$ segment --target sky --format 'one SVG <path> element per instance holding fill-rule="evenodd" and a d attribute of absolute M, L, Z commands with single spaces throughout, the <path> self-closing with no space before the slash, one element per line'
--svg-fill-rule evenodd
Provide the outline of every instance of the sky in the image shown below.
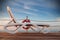
<path fill-rule="evenodd" d="M 24 19 L 27 15 L 29 18 L 29 19 L 33 20 L 46 21 L 53 21 L 57 20 L 60 21 L 60 0 L 0 0 L 0 19 L 9 19 L 9 17 L 6 7 L 9 6 L 11 8 L 12 12 L 13 13 L 15 18 L 20 19 Z"/>
<path fill-rule="evenodd" d="M 23 19 L 27 16 L 28 16 L 30 20 L 34 20 L 45 21 L 60 21 L 60 0 L 0 0 L 0 19 L 9 19 L 10 18 L 7 11 L 7 6 L 9 6 L 11 8 L 12 12 L 13 13 L 15 18 L 18 19 Z M 6 21 L 4 22 L 5 21 L 0 21 L 0 24 L 4 24 L 8 23 Z M 60 28 L 55 29 L 55 28 L 54 26 L 54 31 L 58 29 L 59 31 Z M 3 27 L 0 27 L 0 29 L 4 30 L 3 29 Z M 53 28 L 49 28 L 52 30 L 53 30 Z M 52 26 L 54 23 L 52 24 L 51 22 Z M 41 23 L 43 23 L 42 21 Z M 6 22 L 7 23 L 5 23 L 5 22 Z M 59 23 L 60 25 L 60 22 Z"/>

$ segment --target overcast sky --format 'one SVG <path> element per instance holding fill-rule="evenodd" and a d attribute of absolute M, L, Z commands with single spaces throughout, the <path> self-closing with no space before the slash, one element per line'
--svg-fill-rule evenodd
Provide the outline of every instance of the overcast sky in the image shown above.
<path fill-rule="evenodd" d="M 0 0 L 0 19 L 3 18 L 3 19 L 6 18 L 4 19 L 9 18 L 9 16 L 6 8 L 8 5 L 11 9 L 13 14 L 14 14 L 15 18 L 22 19 L 26 18 L 24 17 L 26 16 L 30 16 L 28 17 L 32 20 L 38 20 L 45 21 L 46 20 L 51 21 L 60 20 L 60 1 L 58 0 Z"/>

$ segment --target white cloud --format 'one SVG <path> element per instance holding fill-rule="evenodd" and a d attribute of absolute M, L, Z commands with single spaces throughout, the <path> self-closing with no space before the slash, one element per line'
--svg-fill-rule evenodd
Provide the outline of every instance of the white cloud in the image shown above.
<path fill-rule="evenodd" d="M 57 18 L 56 21 L 60 21 L 60 18 Z"/>
<path fill-rule="evenodd" d="M 47 15 L 49 17 L 53 17 L 54 16 L 52 12 L 52 15 L 51 12 L 45 11 L 40 11 L 40 15 L 42 13 Z"/>
<path fill-rule="evenodd" d="M 1 18 L 0 19 L 11 19 L 8 17 L 3 17 Z"/>
<path fill-rule="evenodd" d="M 9 5 L 13 7 L 15 6 L 18 7 L 16 6 L 22 7 L 22 5 L 20 5 L 20 4 L 13 1 L 11 1 L 10 0 Z"/>
<path fill-rule="evenodd" d="M 30 9 L 30 7 L 26 5 L 24 5 L 24 9 Z"/>
<path fill-rule="evenodd" d="M 0 25 L 2 25 L 7 24 L 10 20 L 10 18 L 6 17 L 2 17 L 4 18 L 0 18 Z"/>
<path fill-rule="evenodd" d="M 36 9 L 30 8 L 33 7 L 35 4 L 36 6 L 41 6 L 41 7 L 51 7 L 54 6 L 55 7 L 55 4 L 53 5 L 53 3 L 49 3 L 48 1 L 47 3 L 41 3 L 41 4 L 36 2 L 38 2 L 30 1 L 31 0 L 25 1 L 25 0 L 17 0 L 17 2 L 20 2 L 24 4 L 24 6 L 22 6 L 19 4 L 15 2 L 12 2 L 12 4 L 16 5 L 17 6 L 23 7 L 24 9 L 33 10 L 33 11 L 40 11 Z M 42 2 L 44 2 L 43 0 Z M 15 0 L 16 1 L 16 0 Z M 32 5 L 33 5 L 33 6 Z"/>
<path fill-rule="evenodd" d="M 31 0 L 15 0 L 16 2 L 20 2 L 25 4 L 26 5 L 31 5 L 29 6 L 33 5 L 34 7 L 34 5 L 43 7 L 50 8 L 56 8 L 57 7 L 57 3 L 49 1 L 43 0 L 36 0 L 38 1 L 34 0 L 33 1 Z M 40 2 L 40 3 L 39 4 L 39 2 Z"/>
<path fill-rule="evenodd" d="M 29 14 L 35 16 L 37 15 L 30 12 L 24 12 L 25 14 Z"/>
<path fill-rule="evenodd" d="M 25 4 L 24 7 L 24 9 L 26 9 L 34 11 L 39 11 L 39 10 L 31 8 L 31 7 Z"/>
<path fill-rule="evenodd" d="M 16 9 L 13 11 L 17 12 L 21 13 L 19 12 L 23 13 L 35 16 L 37 16 L 37 14 L 30 12 L 27 11 L 23 9 Z"/>

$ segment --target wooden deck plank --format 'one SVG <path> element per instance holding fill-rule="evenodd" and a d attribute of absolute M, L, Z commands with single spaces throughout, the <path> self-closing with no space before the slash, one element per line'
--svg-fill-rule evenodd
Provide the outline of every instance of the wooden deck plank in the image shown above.
<path fill-rule="evenodd" d="M 38 33 L 21 33 L 11 34 L 3 32 L 0 32 L 0 40 L 60 40 L 60 33 L 50 33 L 46 34 Z"/>

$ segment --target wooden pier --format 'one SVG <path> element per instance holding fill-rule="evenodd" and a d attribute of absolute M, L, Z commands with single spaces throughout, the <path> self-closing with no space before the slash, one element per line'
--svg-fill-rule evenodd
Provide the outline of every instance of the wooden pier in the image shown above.
<path fill-rule="evenodd" d="M 60 33 L 50 33 L 46 34 L 38 33 L 21 33 L 11 34 L 3 32 L 1 32 L 0 35 L 0 40 L 60 40 Z"/>

